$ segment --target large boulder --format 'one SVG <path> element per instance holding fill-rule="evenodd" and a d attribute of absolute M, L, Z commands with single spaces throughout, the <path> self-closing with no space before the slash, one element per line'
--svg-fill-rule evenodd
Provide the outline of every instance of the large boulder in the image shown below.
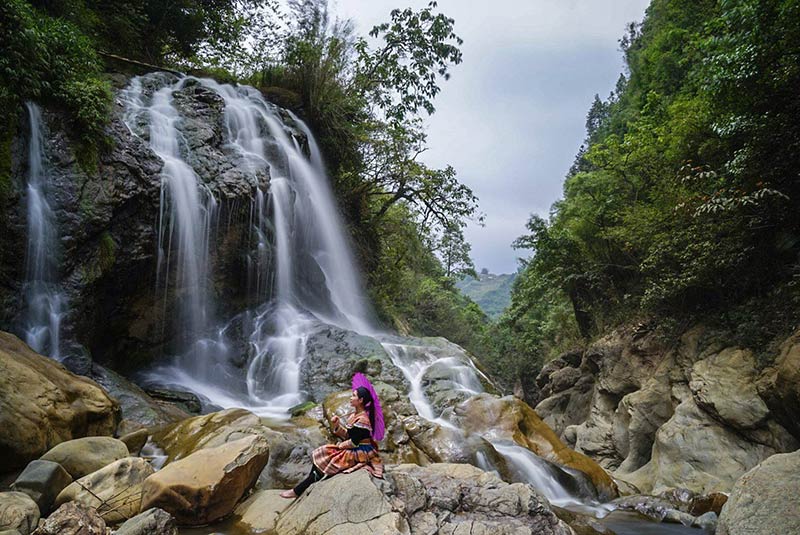
<path fill-rule="evenodd" d="M 736 430 L 746 431 L 758 428 L 765 424 L 770 412 L 763 400 L 759 397 L 755 384 L 757 375 L 755 359 L 750 351 L 734 348 L 727 348 L 698 362 L 693 366 L 689 385 L 696 404 L 714 418 Z"/>
<path fill-rule="evenodd" d="M 722 509 L 717 528 L 717 535 L 764 535 L 800 533 L 800 504 L 798 500 L 800 496 L 800 450 L 793 453 L 773 455 L 741 477 L 734 486 L 729 498 Z"/>
<path fill-rule="evenodd" d="M 371 534 L 432 533 L 452 534 L 465 533 L 510 535 L 573 535 L 572 530 L 551 511 L 546 501 L 528 485 L 519 483 L 507 484 L 496 475 L 464 464 L 435 464 L 427 467 L 404 465 L 388 468 L 385 480 L 376 480 L 363 470 L 335 477 L 315 484 L 289 508 L 279 515 L 275 531 L 284 535 L 301 534 Z"/>
<path fill-rule="evenodd" d="M 58 463 L 75 479 L 79 478 L 96 471 L 116 461 L 129 456 L 129 451 L 125 443 L 112 437 L 86 437 L 61 443 L 42 455 L 41 459 Z"/>
<path fill-rule="evenodd" d="M 51 461 L 41 460 L 35 460 L 28 464 L 11 486 L 12 490 L 24 493 L 31 497 L 36 503 L 41 514 L 45 516 L 50 512 L 57 495 L 74 480 L 67 471 L 59 464 Z"/>
<path fill-rule="evenodd" d="M 60 507 L 38 526 L 32 535 L 107 535 L 107 527 L 104 521 L 94 509 L 74 502 L 68 502 Z"/>
<path fill-rule="evenodd" d="M 55 501 L 56 506 L 73 501 L 95 509 L 103 518 L 107 524 L 115 524 L 126 520 L 138 514 L 141 504 L 142 484 L 147 477 L 154 473 L 152 466 L 144 459 L 128 457 L 117 461 L 72 483 L 59 493 Z"/>
<path fill-rule="evenodd" d="M 307 475 L 311 460 L 311 453 L 317 446 L 333 441 L 332 435 L 323 433 L 320 423 L 323 418 L 321 407 L 316 406 L 288 421 L 267 420 L 243 409 L 230 409 L 187 419 L 167 426 L 155 432 L 151 439 L 167 456 L 167 463 L 184 458 L 201 449 L 216 447 L 249 436 L 257 436 L 267 441 L 270 448 L 269 462 L 259 479 L 259 486 L 266 488 L 282 488 L 295 485 Z"/>
<path fill-rule="evenodd" d="M 0 473 L 24 466 L 61 442 L 89 435 L 113 435 L 119 420 L 119 405 L 101 387 L 89 379 L 72 374 L 57 362 L 36 353 L 15 336 L 0 331 L 0 430 Z"/>
<path fill-rule="evenodd" d="M 28 535 L 35 529 L 39 521 L 40 513 L 36 503 L 26 494 L 19 492 L 2 492 L 0 495 L 0 531 L 5 530 L 17 530 L 23 535 Z"/>
<path fill-rule="evenodd" d="M 201 525 L 210 523 L 229 514 L 244 494 L 252 488 L 268 460 L 270 447 L 264 438 L 249 434 L 243 438 L 214 447 L 204 448 L 180 460 L 174 461 L 145 480 L 142 493 L 142 510 L 157 506 L 173 515 L 180 525 Z"/>
<path fill-rule="evenodd" d="M 152 435 L 152 441 L 166 453 L 168 463 L 188 456 L 205 448 L 212 448 L 253 435 L 268 439 L 274 437 L 277 433 L 271 430 L 260 417 L 244 409 L 229 409 L 217 412 L 185 419 L 179 422 L 161 428 Z"/>
<path fill-rule="evenodd" d="M 635 472 L 624 477 L 643 491 L 657 493 L 672 487 L 683 487 L 702 493 L 729 491 L 742 472 L 755 466 L 762 460 L 776 453 L 776 448 L 768 443 L 753 442 L 740 433 L 720 423 L 696 405 L 693 397 L 687 397 L 676 409 L 674 415 L 657 431 L 651 461 Z"/>
<path fill-rule="evenodd" d="M 605 499 L 616 497 L 618 493 L 617 487 L 610 475 L 590 458 L 567 447 L 527 404 L 516 398 L 509 396 L 501 398 L 487 394 L 481 394 L 471 398 L 454 409 L 454 416 L 459 427 L 470 433 L 478 434 L 490 440 L 510 440 L 532 451 L 548 461 L 577 470 L 583 473 L 591 480 L 601 497 Z"/>
<path fill-rule="evenodd" d="M 321 402 L 332 393 L 349 389 L 354 372 L 362 372 L 374 382 L 378 381 L 388 384 L 402 391 L 407 391 L 406 382 L 401 370 L 395 367 L 389 354 L 377 339 L 325 324 L 320 324 L 307 340 L 305 348 L 306 353 L 301 365 L 301 388 L 312 395 L 315 401 Z"/>

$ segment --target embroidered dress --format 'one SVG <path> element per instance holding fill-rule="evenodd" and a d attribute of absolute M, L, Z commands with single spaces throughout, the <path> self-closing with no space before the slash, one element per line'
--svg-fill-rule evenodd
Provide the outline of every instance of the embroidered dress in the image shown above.
<path fill-rule="evenodd" d="M 337 425 L 334 433 L 339 437 L 348 439 L 336 444 L 328 444 L 315 449 L 312 454 L 313 463 L 322 473 L 329 476 L 342 472 L 351 472 L 361 468 L 367 469 L 372 476 L 383 478 L 383 464 L 378 453 L 377 443 L 371 438 L 372 428 L 367 412 L 360 412 L 349 416 L 346 423 Z"/>

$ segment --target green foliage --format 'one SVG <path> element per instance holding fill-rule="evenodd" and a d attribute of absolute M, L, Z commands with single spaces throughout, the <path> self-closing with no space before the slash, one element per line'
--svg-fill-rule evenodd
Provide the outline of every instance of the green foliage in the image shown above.
<path fill-rule="evenodd" d="M 596 98 L 587 115 L 587 137 L 564 183 L 564 197 L 553 205 L 549 219 L 531 216 L 527 234 L 516 241 L 518 247 L 532 251 L 513 290 L 511 308 L 495 328 L 516 357 L 496 363 L 504 372 L 546 360 L 556 349 L 595 336 L 619 322 L 654 316 L 662 325 L 685 326 L 692 321 L 704 321 L 736 334 L 739 343 L 759 346 L 795 325 L 798 318 L 796 280 L 800 258 L 800 180 L 800 124 L 797 120 L 800 102 L 800 3 L 796 0 L 727 0 L 719 1 L 653 0 L 641 26 L 631 25 L 621 42 L 628 69 L 607 101 Z"/>
<path fill-rule="evenodd" d="M 54 105 L 65 109 L 71 121 L 71 132 L 80 143 L 84 163 L 91 162 L 98 147 L 104 143 L 103 129 L 110 109 L 111 97 L 109 84 L 102 76 L 102 67 L 91 40 L 79 30 L 77 26 L 63 19 L 51 17 L 35 9 L 21 0 L 11 0 L 0 6 L 0 108 L 5 123 L 9 125 L 9 116 L 19 113 L 23 100 L 33 100 Z"/>
<path fill-rule="evenodd" d="M 391 12 L 391 21 L 375 26 L 370 33 L 371 37 L 380 39 L 383 44 L 377 51 L 370 50 L 365 40 L 359 40 L 356 46 L 359 56 L 354 83 L 360 92 L 367 95 L 391 120 L 402 122 L 409 116 L 417 113 L 421 107 L 430 115 L 435 111 L 433 100 L 440 91 L 437 81 L 438 77 L 449 78 L 449 66 L 460 64 L 462 57 L 459 47 L 463 42 L 454 32 L 454 20 L 440 13 L 433 13 L 438 3 L 430 2 L 427 7 L 417 11 L 408 8 L 404 10 L 396 9 Z"/>

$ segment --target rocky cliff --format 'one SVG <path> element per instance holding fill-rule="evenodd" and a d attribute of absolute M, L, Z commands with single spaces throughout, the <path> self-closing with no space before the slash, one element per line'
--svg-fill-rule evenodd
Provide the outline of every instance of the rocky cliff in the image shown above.
<path fill-rule="evenodd" d="M 184 290 L 174 274 L 167 274 L 166 292 L 156 292 L 157 245 L 161 203 L 163 162 L 148 145 L 148 130 L 145 124 L 126 124 L 126 110 L 121 93 L 129 80 L 121 75 L 114 78 L 116 89 L 111 121 L 105 131 L 111 149 L 103 152 L 92 170 L 79 165 L 74 148 L 65 132 L 64 116 L 56 111 L 43 109 L 44 159 L 48 181 L 46 194 L 53 209 L 58 235 L 58 276 L 68 303 L 68 315 L 64 320 L 62 338 L 68 346 L 65 354 L 82 354 L 81 345 L 97 360 L 113 364 L 117 369 L 130 370 L 169 349 L 175 335 L 176 297 Z M 210 215 L 215 235 L 209 246 L 212 280 L 209 285 L 221 314 L 228 316 L 244 308 L 247 304 L 248 260 L 256 245 L 253 241 L 251 221 L 256 190 L 268 192 L 269 174 L 244 173 L 238 153 L 226 141 L 222 96 L 190 79 L 173 96 L 182 118 L 177 126 L 182 139 L 182 151 L 214 203 L 214 213 Z M 10 146 L 10 180 L 0 197 L 6 225 L 0 243 L 0 328 L 20 333 L 24 313 L 21 295 L 25 278 L 26 190 L 31 125 L 23 113 Z M 177 78 L 164 72 L 144 79 L 144 94 Z"/>
<path fill-rule="evenodd" d="M 729 491 L 741 475 L 772 455 L 797 450 L 800 437 L 797 424 L 800 354 L 800 340 L 797 332 L 783 343 L 772 366 L 761 370 L 753 350 L 727 345 L 722 337 L 700 326 L 684 333 L 676 343 L 669 345 L 663 343 L 652 333 L 639 329 L 621 329 L 580 351 L 568 353 L 545 366 L 537 379 L 539 390 L 536 411 L 569 445 L 595 459 L 619 478 L 634 484 L 643 492 L 654 493 L 673 487 L 684 487 L 698 492 Z"/>

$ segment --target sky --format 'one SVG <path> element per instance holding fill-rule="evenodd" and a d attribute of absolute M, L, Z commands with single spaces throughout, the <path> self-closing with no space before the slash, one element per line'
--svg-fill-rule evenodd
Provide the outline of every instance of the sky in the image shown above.
<path fill-rule="evenodd" d="M 480 210 L 486 215 L 484 227 L 470 223 L 465 233 L 477 269 L 487 268 L 494 273 L 516 272 L 519 258 L 530 253 L 511 249 L 512 240 L 525 233 L 525 224 L 532 212 L 546 217 L 553 202 L 561 197 L 564 178 L 585 136 L 585 117 L 596 93 L 606 99 L 624 68 L 618 42 L 629 22 L 642 20 L 648 0 L 438 0 L 438 10 L 455 19 L 455 31 L 463 40 L 463 62 L 451 69 L 451 79 L 440 83 L 442 89 L 435 101 L 436 113 L 427 119 L 429 149 L 423 156 L 424 163 L 435 167 L 454 166 L 460 181 L 470 187 L 480 200 Z M 364 35 L 376 24 L 388 20 L 392 8 L 425 7 L 428 0 L 331 0 L 331 8 L 339 17 L 354 19 L 358 33 Z"/>

